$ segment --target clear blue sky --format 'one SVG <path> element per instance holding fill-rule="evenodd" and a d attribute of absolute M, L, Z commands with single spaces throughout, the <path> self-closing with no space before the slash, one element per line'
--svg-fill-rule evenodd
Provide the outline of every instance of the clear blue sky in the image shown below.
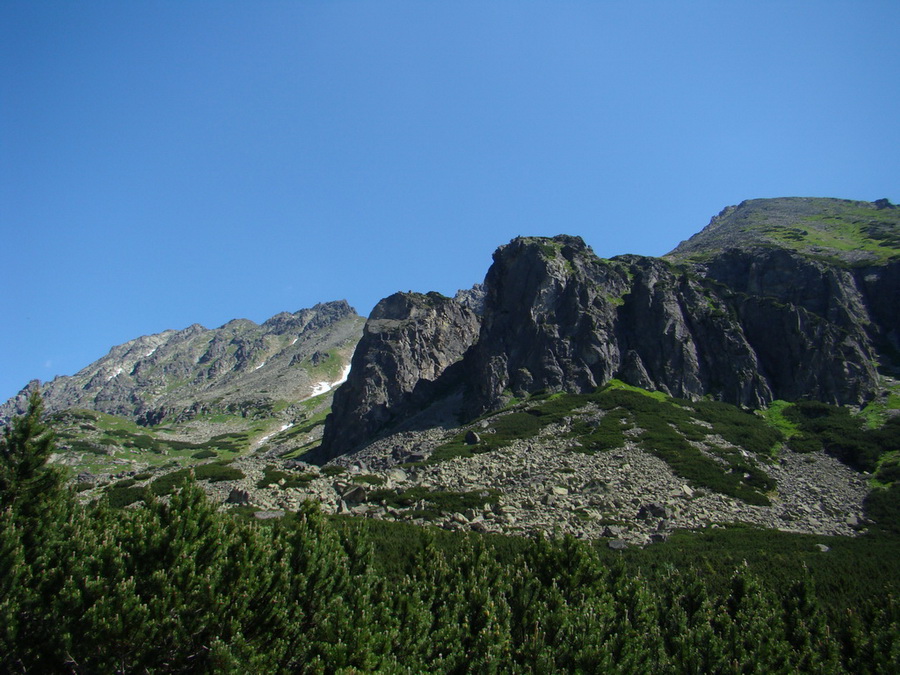
<path fill-rule="evenodd" d="M 379 299 L 400 289 L 449 293 L 482 280 L 495 248 L 517 235 L 579 234 L 603 257 L 626 253 L 661 255 L 698 230 L 725 206 L 756 197 L 819 196 L 900 201 L 900 1 L 706 2 L 185 2 L 1 1 L 0 6 L 0 276 L 4 298 L 0 336 L 0 399 L 13 395 L 31 379 L 73 373 L 130 338 L 196 323 L 214 328 L 237 316 L 256 320 L 343 297 L 365 315 Z"/>

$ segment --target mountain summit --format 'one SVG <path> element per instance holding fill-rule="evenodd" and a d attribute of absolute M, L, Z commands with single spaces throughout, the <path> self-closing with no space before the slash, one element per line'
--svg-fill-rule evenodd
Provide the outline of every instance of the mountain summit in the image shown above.
<path fill-rule="evenodd" d="M 234 413 L 245 415 L 270 414 L 277 401 L 295 401 L 319 393 L 316 386 L 339 380 L 354 346 L 363 320 L 345 300 L 319 304 L 293 313 L 281 312 L 260 325 L 245 319 L 235 319 L 214 330 L 195 324 L 182 330 L 171 330 L 138 338 L 112 348 L 109 354 L 71 376 L 61 376 L 44 385 L 41 391 L 48 412 L 82 408 L 133 419 L 141 425 L 154 425 L 165 419 L 179 422 L 201 414 Z M 0 408 L 0 421 L 23 411 L 31 385 Z"/>
<path fill-rule="evenodd" d="M 756 409 L 776 399 L 795 400 L 806 398 L 842 405 L 859 405 L 874 397 L 879 385 L 878 364 L 887 373 L 897 373 L 900 336 L 896 307 L 900 306 L 899 210 L 884 199 L 874 203 L 827 199 L 788 198 L 750 201 L 724 210 L 700 233 L 663 258 L 626 255 L 609 260 L 598 258 L 579 236 L 518 237 L 496 251 L 484 282 L 484 301 L 479 315 L 440 295 L 399 294 L 381 302 L 366 325 L 347 383 L 336 392 L 334 410 L 326 423 L 323 445 L 314 457 L 320 461 L 348 452 L 376 436 L 440 406 L 467 420 L 502 407 L 511 400 L 547 391 L 588 392 L 614 378 L 635 386 L 687 399 L 709 398 Z"/>

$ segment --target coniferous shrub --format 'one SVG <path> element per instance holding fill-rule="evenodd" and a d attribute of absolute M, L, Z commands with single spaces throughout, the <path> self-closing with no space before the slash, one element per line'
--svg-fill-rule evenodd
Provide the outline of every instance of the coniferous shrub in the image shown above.
<path fill-rule="evenodd" d="M 0 452 L 0 672 L 266 672 L 854 672 L 895 673 L 900 669 L 899 608 L 898 538 L 826 538 L 833 550 L 823 554 L 814 544 L 824 538 L 736 528 L 675 535 L 665 544 L 622 552 L 569 537 L 531 540 L 404 528 L 397 524 L 327 518 L 309 503 L 292 518 L 267 526 L 221 514 L 189 476 L 168 502 L 149 498 L 139 509 L 114 509 L 103 503 L 80 507 L 45 461 L 53 446 L 35 403 L 33 414 L 4 432 Z"/>

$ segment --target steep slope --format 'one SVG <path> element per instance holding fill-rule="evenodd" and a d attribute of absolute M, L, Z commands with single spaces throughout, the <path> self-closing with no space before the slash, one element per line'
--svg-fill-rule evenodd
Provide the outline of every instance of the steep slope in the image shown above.
<path fill-rule="evenodd" d="M 900 209 L 886 200 L 867 202 L 833 199 L 784 198 L 752 200 L 725 209 L 702 231 L 681 244 L 666 257 L 671 260 L 695 265 L 699 273 L 745 295 L 772 299 L 800 307 L 848 332 L 850 339 L 858 342 L 865 336 L 876 352 L 879 368 L 895 377 L 900 371 L 900 255 Z"/>
<path fill-rule="evenodd" d="M 41 388 L 48 413 L 77 407 L 129 418 L 148 426 L 163 421 L 184 421 L 202 414 L 221 412 L 251 416 L 269 414 L 280 401 L 293 401 L 319 393 L 322 384 L 340 380 L 358 337 L 363 321 L 345 301 L 336 301 L 291 313 L 280 313 L 260 325 L 248 320 L 234 320 L 212 331 L 196 324 L 179 331 L 170 330 L 136 339 L 112 348 L 108 354 L 74 375 L 58 377 Z M 24 402 L 24 392 L 0 407 L 0 420 L 18 413 Z"/>
<path fill-rule="evenodd" d="M 437 294 L 397 293 L 379 302 L 373 310 L 365 326 L 363 335 L 354 354 L 348 380 L 335 394 L 332 414 L 327 422 L 322 454 L 317 455 L 316 459 L 323 461 L 347 451 L 371 438 L 395 420 L 409 417 L 460 380 L 459 373 L 448 372 L 449 368 L 460 361 L 465 352 L 478 336 L 479 318 L 474 312 L 457 301 Z M 437 382 L 440 378 L 443 386 L 438 389 Z"/>
<path fill-rule="evenodd" d="M 840 405 L 860 405 L 871 399 L 879 388 L 878 365 L 889 372 L 897 366 L 898 232 L 897 210 L 885 200 L 874 203 L 833 200 L 756 200 L 723 211 L 705 230 L 664 259 L 630 256 L 601 260 L 577 236 L 521 237 L 498 249 L 485 280 L 479 335 L 457 365 L 443 372 L 425 349 L 394 351 L 392 371 L 405 373 L 402 398 L 390 393 L 396 385 L 382 372 L 370 379 L 357 370 L 357 381 L 336 393 L 341 403 L 326 423 L 325 440 L 317 458 L 333 457 L 368 441 L 452 392 L 465 397 L 466 418 L 497 410 L 513 399 L 543 391 L 587 392 L 617 377 L 628 384 L 686 399 L 707 397 L 757 409 L 776 399 L 808 398 Z M 428 344 L 433 326 L 452 325 L 460 304 L 449 302 L 436 307 L 430 321 L 413 327 L 419 344 Z M 391 344 L 391 327 L 370 319 L 364 344 Z M 421 371 L 428 383 L 412 408 L 404 396 L 418 387 L 413 374 Z M 345 429 L 365 429 L 354 435 Z"/>
<path fill-rule="evenodd" d="M 730 249 L 757 250 L 764 247 L 782 249 L 840 266 L 871 266 L 897 261 L 900 247 L 900 208 L 885 199 L 869 202 L 827 198 L 776 198 L 747 200 L 736 206 L 726 207 L 700 232 L 680 244 L 667 257 L 683 260 L 703 261 Z"/>

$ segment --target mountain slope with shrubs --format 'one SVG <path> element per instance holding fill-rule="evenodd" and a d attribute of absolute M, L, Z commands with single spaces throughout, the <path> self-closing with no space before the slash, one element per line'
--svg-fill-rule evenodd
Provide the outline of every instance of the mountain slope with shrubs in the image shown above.
<path fill-rule="evenodd" d="M 57 468 L 46 465 L 54 444 L 35 394 L 25 416 L 12 421 L 0 443 L 0 667 L 6 672 L 468 672 L 487 669 L 505 672 L 895 672 L 900 665 L 898 585 L 896 539 L 815 539 L 739 530 L 712 531 L 625 554 L 569 538 L 529 539 L 463 535 L 385 523 L 327 518 L 310 505 L 290 519 L 269 525 L 222 514 L 191 481 L 167 501 L 151 499 L 144 508 L 119 510 L 100 503 L 81 507 L 63 484 Z"/>

